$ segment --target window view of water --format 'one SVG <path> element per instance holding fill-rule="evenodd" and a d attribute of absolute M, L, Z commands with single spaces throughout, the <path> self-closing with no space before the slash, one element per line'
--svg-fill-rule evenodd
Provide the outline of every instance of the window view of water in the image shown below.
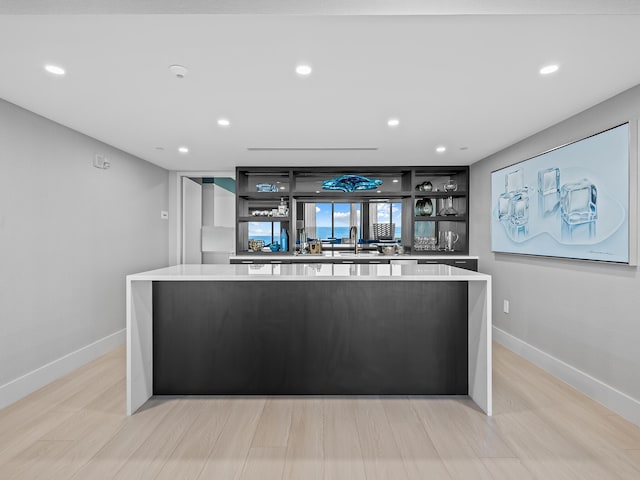
<path fill-rule="evenodd" d="M 322 203 L 306 204 L 311 206 L 311 210 L 306 213 L 312 217 L 310 224 L 315 224 L 315 228 L 310 228 L 306 232 L 308 238 L 325 240 L 331 238 L 341 239 L 348 238 L 351 224 L 362 225 L 361 217 L 363 210 L 373 224 L 394 224 L 394 239 L 401 239 L 401 220 L 402 204 L 398 203 L 384 203 L 373 206 L 367 206 L 357 203 Z M 265 246 L 280 241 L 281 222 L 249 222 L 249 239 L 263 240 Z M 295 232 L 288 232 L 291 238 L 295 237 Z M 363 237 L 359 227 L 358 232 L 359 239 Z"/>

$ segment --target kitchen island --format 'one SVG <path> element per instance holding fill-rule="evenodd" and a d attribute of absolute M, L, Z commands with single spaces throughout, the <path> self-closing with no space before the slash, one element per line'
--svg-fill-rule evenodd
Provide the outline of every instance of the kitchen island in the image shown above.
<path fill-rule="evenodd" d="M 491 416 L 491 276 L 444 265 L 349 264 L 267 264 L 263 265 L 181 265 L 127 276 L 127 414 L 132 414 L 154 395 L 468 395 Z"/>

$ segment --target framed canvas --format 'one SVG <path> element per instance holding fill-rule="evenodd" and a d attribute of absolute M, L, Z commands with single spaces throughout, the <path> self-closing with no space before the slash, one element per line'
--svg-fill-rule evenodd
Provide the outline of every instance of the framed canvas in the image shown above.
<path fill-rule="evenodd" d="M 491 175 L 491 229 L 492 251 L 496 252 L 624 263 L 629 263 L 629 124 L 626 123 L 495 171 Z"/>

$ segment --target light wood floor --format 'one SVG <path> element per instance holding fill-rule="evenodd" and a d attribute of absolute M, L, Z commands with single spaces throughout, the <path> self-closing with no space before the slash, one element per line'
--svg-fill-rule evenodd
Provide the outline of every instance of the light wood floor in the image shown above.
<path fill-rule="evenodd" d="M 254 398 L 154 398 L 135 416 L 125 417 L 124 347 L 114 351 L 0 411 L 0 479 L 216 479 L 328 479 L 417 479 L 521 479 L 640 479 L 640 429 L 500 346 L 494 345 L 494 418 L 485 417 L 469 399 L 435 398 Z"/>

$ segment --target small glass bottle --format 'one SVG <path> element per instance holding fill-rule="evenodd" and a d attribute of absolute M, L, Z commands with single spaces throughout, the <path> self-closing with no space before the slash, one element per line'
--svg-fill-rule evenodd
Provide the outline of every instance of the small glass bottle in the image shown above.
<path fill-rule="evenodd" d="M 277 210 L 277 215 L 281 217 L 284 217 L 288 215 L 288 210 L 287 206 L 285 202 L 285 197 L 281 198 L 280 203 Z"/>

